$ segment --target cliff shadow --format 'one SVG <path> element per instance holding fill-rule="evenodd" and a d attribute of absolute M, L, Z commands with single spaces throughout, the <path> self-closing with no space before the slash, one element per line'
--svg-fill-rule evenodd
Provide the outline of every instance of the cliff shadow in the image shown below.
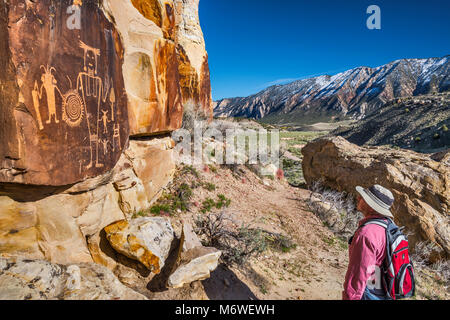
<path fill-rule="evenodd" d="M 48 197 L 62 193 L 70 189 L 74 185 L 60 186 L 61 187 L 28 185 L 11 183 L 0 183 L 0 196 L 5 196 L 17 202 L 34 202 L 42 200 Z"/>

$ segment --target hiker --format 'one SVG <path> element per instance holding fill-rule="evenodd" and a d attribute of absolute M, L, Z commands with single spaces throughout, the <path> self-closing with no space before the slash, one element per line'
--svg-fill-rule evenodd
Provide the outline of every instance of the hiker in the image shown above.
<path fill-rule="evenodd" d="M 368 221 L 378 218 L 394 218 L 390 210 L 394 202 L 393 194 L 387 189 L 379 185 L 375 185 L 367 189 L 360 187 L 355 187 L 359 194 L 357 200 L 357 209 L 365 216 L 359 223 L 359 228 L 352 239 L 349 248 L 349 264 L 345 279 L 344 288 L 342 295 L 343 300 L 390 300 L 383 288 L 381 277 L 381 268 L 386 257 L 386 228 L 380 225 L 374 224 L 365 225 Z"/>

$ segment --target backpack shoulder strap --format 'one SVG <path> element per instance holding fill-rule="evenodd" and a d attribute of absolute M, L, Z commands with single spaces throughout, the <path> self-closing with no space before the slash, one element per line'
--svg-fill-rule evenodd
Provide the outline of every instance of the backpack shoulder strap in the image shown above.
<path fill-rule="evenodd" d="M 361 228 L 368 225 L 378 225 L 386 229 L 387 229 L 389 225 L 389 221 L 387 222 L 382 218 L 375 218 L 373 219 L 372 219 L 363 224 L 360 228 Z"/>
<path fill-rule="evenodd" d="M 366 222 L 362 225 L 358 227 L 357 231 L 362 228 L 368 225 L 378 225 L 382 227 L 387 230 L 389 226 L 389 225 L 392 221 L 388 218 L 373 218 Z M 352 242 L 356 233 L 355 231 L 355 234 L 349 239 L 348 244 L 350 245 Z"/>

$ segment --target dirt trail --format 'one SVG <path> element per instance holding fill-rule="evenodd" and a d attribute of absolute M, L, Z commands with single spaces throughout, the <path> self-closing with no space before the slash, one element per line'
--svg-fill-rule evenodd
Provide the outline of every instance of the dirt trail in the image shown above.
<path fill-rule="evenodd" d="M 213 299 L 273 299 L 277 300 L 304 299 L 340 299 L 348 259 L 346 246 L 332 234 L 314 214 L 308 211 L 306 203 L 309 196 L 309 191 L 291 187 L 284 181 L 266 179 L 265 183 L 256 175 L 246 168 L 239 179 L 232 175 L 230 170 L 221 168 L 214 172 L 201 172 L 201 179 L 216 185 L 216 190 L 211 192 L 201 188 L 195 189 L 193 200 L 201 203 L 208 197 L 214 199 L 221 193 L 233 201 L 227 211 L 237 221 L 272 232 L 283 234 L 293 239 L 297 246 L 286 253 L 269 250 L 259 257 L 251 259 L 243 270 L 222 266 L 212 274 L 211 278 L 202 283 L 208 298 Z M 194 216 L 200 212 L 196 208 L 187 215 Z"/>

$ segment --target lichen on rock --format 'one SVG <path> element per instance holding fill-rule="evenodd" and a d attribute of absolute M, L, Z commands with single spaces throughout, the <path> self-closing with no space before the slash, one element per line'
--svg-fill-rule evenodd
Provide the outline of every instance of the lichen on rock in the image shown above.
<path fill-rule="evenodd" d="M 113 248 L 120 253 L 130 258 L 140 262 L 151 271 L 156 274 L 159 274 L 164 266 L 166 260 L 170 253 L 174 236 L 173 228 L 167 219 L 158 217 L 152 218 L 146 218 L 144 217 L 128 221 L 123 220 L 106 227 L 105 230 L 107 238 Z"/>

